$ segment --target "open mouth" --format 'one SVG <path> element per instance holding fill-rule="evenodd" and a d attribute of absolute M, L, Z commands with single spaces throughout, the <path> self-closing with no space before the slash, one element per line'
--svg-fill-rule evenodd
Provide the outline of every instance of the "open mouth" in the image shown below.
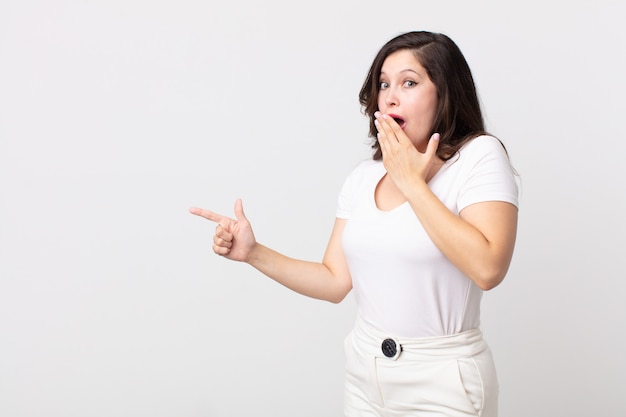
<path fill-rule="evenodd" d="M 396 115 L 391 114 L 390 116 L 392 117 L 401 128 L 405 128 L 404 127 L 406 124 L 405 120 L 401 117 Z"/>

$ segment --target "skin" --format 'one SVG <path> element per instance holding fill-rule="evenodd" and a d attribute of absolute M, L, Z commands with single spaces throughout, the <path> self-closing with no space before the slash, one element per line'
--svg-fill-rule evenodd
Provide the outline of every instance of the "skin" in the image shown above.
<path fill-rule="evenodd" d="M 467 206 L 458 216 L 448 210 L 428 187 L 428 182 L 444 163 L 436 156 L 439 134 L 429 134 L 434 119 L 437 102 L 437 90 L 425 70 L 410 51 L 397 51 L 385 60 L 381 73 L 381 90 L 378 104 L 380 111 L 375 115 L 386 174 L 376 187 L 375 200 L 380 209 L 387 210 L 408 202 L 434 243 L 452 263 L 484 290 L 492 289 L 501 282 L 508 270 L 514 247 L 517 223 L 517 208 L 506 202 L 484 202 Z M 341 243 L 341 237 L 346 223 L 346 219 L 336 219 L 323 260 L 319 262 L 310 262 L 287 257 L 257 242 L 249 221 L 243 212 L 242 200 L 236 200 L 234 209 L 235 219 L 197 207 L 190 208 L 191 213 L 217 223 L 213 241 L 213 252 L 228 259 L 247 263 L 269 277 L 290 289 L 307 296 L 337 303 L 344 299 L 353 286 Z M 405 119 L 402 127 L 393 120 L 396 115 Z"/>
<path fill-rule="evenodd" d="M 200 216 L 217 223 L 214 239 L 213 249 L 215 253 L 229 259 L 248 263 L 264 274 L 290 289 L 306 296 L 337 303 L 344 299 L 352 287 L 352 282 L 341 244 L 341 237 L 347 220 L 337 218 L 325 253 L 321 263 L 311 262 L 294 259 L 283 255 L 257 242 L 250 224 L 243 211 L 242 201 L 238 199 L 234 206 L 235 219 L 231 218 L 203 209 L 195 207 L 190 209 L 191 213 Z"/>

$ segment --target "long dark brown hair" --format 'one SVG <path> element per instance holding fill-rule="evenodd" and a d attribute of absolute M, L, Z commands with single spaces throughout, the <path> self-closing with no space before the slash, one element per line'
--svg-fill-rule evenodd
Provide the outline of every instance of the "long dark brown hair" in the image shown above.
<path fill-rule="evenodd" d="M 399 35 L 389 41 L 380 49 L 373 62 L 359 94 L 359 99 L 363 112 L 370 120 L 370 129 L 369 136 L 374 139 L 372 146 L 374 150 L 373 159 L 377 160 L 383 158 L 380 146 L 376 138 L 377 130 L 374 121 L 374 114 L 378 110 L 378 99 L 380 88 L 380 75 L 382 66 L 386 58 L 393 53 L 402 50 L 409 50 L 413 52 L 417 60 L 421 64 L 436 87 L 438 96 L 438 106 L 431 133 L 440 133 L 440 142 L 437 152 L 438 157 L 447 161 L 468 141 L 482 134 L 487 134 L 471 70 L 458 46 L 447 35 L 423 31 L 414 31 Z"/>

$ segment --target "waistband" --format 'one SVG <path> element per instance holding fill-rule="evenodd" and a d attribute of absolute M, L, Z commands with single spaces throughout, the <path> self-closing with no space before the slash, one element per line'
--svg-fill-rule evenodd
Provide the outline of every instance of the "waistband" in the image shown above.
<path fill-rule="evenodd" d="M 437 357 L 442 359 L 447 358 L 472 357 L 489 348 L 483 338 L 482 331 L 478 328 L 451 335 L 438 336 L 421 338 L 407 338 L 386 334 L 373 327 L 358 315 L 353 332 L 353 340 L 355 344 L 355 349 L 366 355 L 395 360 L 422 360 Z"/>

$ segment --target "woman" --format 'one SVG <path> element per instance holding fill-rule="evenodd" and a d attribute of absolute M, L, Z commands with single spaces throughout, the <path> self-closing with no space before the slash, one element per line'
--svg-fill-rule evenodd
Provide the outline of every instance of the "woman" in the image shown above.
<path fill-rule="evenodd" d="M 239 199 L 235 204 L 235 220 L 197 207 L 190 212 L 218 223 L 214 238 L 213 252 L 229 259 L 246 262 L 274 280 L 301 294 L 337 303 L 354 287 L 358 310 L 355 327 L 346 340 L 345 416 L 497 416 L 498 384 L 491 353 L 480 332 L 480 302 L 483 291 L 494 288 L 504 279 L 513 253 L 517 223 L 517 182 L 501 141 L 486 133 L 471 71 L 456 44 L 445 35 L 427 32 L 409 32 L 391 39 L 376 55 L 360 93 L 360 101 L 369 119 L 374 152 L 373 158 L 358 165 L 346 180 L 340 194 L 336 220 L 322 263 L 291 259 L 257 242 Z"/>

